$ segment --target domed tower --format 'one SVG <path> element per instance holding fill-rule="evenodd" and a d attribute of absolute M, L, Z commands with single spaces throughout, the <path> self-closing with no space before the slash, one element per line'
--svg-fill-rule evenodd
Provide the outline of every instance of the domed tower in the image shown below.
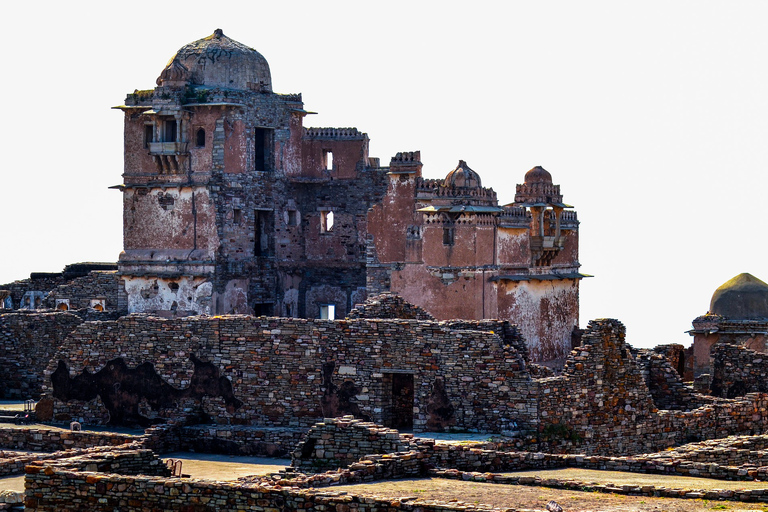
<path fill-rule="evenodd" d="M 259 52 L 224 35 L 220 28 L 211 35 L 181 47 L 160 73 L 155 90 L 134 90 L 118 108 L 125 112 L 125 164 L 122 184 L 117 186 L 124 194 L 124 251 L 120 254 L 119 267 L 123 280 L 121 309 L 131 312 L 145 311 L 168 315 L 231 313 L 253 313 L 255 304 L 274 303 L 275 274 L 266 259 L 274 253 L 274 202 L 269 192 L 276 178 L 301 168 L 300 159 L 287 159 L 284 155 L 301 154 L 303 106 L 300 95 L 273 94 L 269 64 Z"/>
<path fill-rule="evenodd" d="M 479 174 L 477 173 L 468 166 L 464 160 L 459 160 L 457 167 L 448 173 L 443 183 L 443 186 L 456 189 L 477 189 L 482 187 Z"/>
<path fill-rule="evenodd" d="M 561 230 L 561 225 L 564 209 L 573 207 L 562 202 L 563 198 L 560 192 L 560 186 L 553 183 L 551 174 L 541 166 L 536 166 L 528 171 L 525 175 L 523 184 L 517 184 L 514 206 L 529 208 L 531 217 L 530 232 L 530 244 L 532 256 L 532 264 L 536 266 L 549 266 L 560 251 L 564 246 L 564 240 Z"/>
<path fill-rule="evenodd" d="M 359 222 L 383 190 L 384 169 L 374 173 L 368 158 L 368 136 L 354 128 L 303 128 L 304 111 L 301 95 L 273 93 L 270 66 L 262 54 L 216 30 L 212 35 L 182 46 L 161 70 L 154 89 L 128 93 L 125 104 L 117 107 L 125 112 L 125 167 L 121 186 L 124 199 L 124 250 L 118 261 L 123 280 L 121 309 L 131 312 L 151 312 L 163 315 L 210 314 L 275 314 L 316 317 L 328 311 L 349 312 L 366 286 L 363 224 Z"/>
<path fill-rule="evenodd" d="M 216 29 L 212 35 L 181 47 L 168 63 L 157 80 L 157 85 L 163 87 L 181 87 L 190 85 L 239 90 L 250 90 L 262 92 L 272 92 L 271 76 L 269 66 L 265 58 L 258 52 L 226 36 L 221 29 Z"/>
<path fill-rule="evenodd" d="M 712 296 L 708 313 L 693 320 L 693 329 L 687 332 L 694 337 L 693 347 L 694 357 L 694 373 L 697 377 L 710 371 L 710 352 L 716 343 L 739 345 L 761 352 L 768 352 L 767 342 L 768 322 L 768 284 L 748 273 L 742 273 L 731 279 L 716 289 Z"/>

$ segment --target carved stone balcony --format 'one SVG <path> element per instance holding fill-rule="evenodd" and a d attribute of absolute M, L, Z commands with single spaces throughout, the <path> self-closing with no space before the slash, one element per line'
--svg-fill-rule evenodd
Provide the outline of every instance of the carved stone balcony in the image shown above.
<path fill-rule="evenodd" d="M 149 145 L 149 152 L 154 158 L 159 174 L 179 174 L 186 171 L 186 165 L 188 157 L 188 142 L 151 142 Z"/>
<path fill-rule="evenodd" d="M 154 156 L 163 155 L 180 155 L 188 153 L 188 142 L 151 142 L 149 145 L 149 153 Z"/>
<path fill-rule="evenodd" d="M 546 266 L 551 265 L 552 260 L 560 251 L 564 246 L 564 237 L 546 236 L 530 236 L 530 242 L 533 264 L 536 266 Z"/>

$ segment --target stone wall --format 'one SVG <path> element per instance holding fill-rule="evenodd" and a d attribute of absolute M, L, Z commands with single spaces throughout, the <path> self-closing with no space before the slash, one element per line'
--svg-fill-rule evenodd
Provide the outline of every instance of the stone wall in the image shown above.
<path fill-rule="evenodd" d="M 346 467 L 370 454 L 384 454 L 414 450 L 417 446 L 412 434 L 401 434 L 396 430 L 380 426 L 373 423 L 357 420 L 350 416 L 339 419 L 331 418 L 312 426 L 303 441 L 292 454 L 292 467 L 305 472 L 314 472 L 333 468 Z"/>
<path fill-rule="evenodd" d="M 190 388 L 196 371 L 191 356 L 212 365 L 230 384 L 234 396 L 230 407 L 221 395 L 209 395 L 190 401 L 163 404 L 160 398 L 156 410 L 140 396 L 132 396 L 125 407 L 138 408 L 145 417 L 171 417 L 178 412 L 210 415 L 218 424 L 305 428 L 325 417 L 352 415 L 386 424 L 394 420 L 393 378 L 407 381 L 403 392 L 412 393 L 413 404 L 405 411 L 415 430 L 423 430 L 440 419 L 444 425 L 481 431 L 508 430 L 513 422 L 530 423 L 535 420 L 531 386 L 524 359 L 512 346 L 505 346 L 497 333 L 450 329 L 450 324 L 404 320 L 365 320 L 329 321 L 236 316 L 166 320 L 134 314 L 113 322 L 84 323 L 74 332 L 46 370 L 47 379 L 56 373 L 61 360 L 65 366 L 58 375 L 77 380 L 85 369 L 90 373 L 84 376 L 89 383 L 99 371 L 114 372 L 119 368 L 135 369 L 159 379 L 153 389 L 166 389 L 169 396 Z M 54 415 L 60 422 L 72 417 L 89 423 L 106 421 L 104 406 L 89 397 L 85 402 L 56 400 Z M 100 397 L 106 405 L 115 403 L 114 396 Z M 105 391 L 114 385 L 103 373 Z"/>
<path fill-rule="evenodd" d="M 46 307 L 57 309 L 61 308 L 61 301 L 67 301 L 67 310 L 93 308 L 92 300 L 103 301 L 103 311 L 116 311 L 118 307 L 118 277 L 116 271 L 93 271 L 84 276 L 76 278 L 51 290 L 44 302 Z"/>
<path fill-rule="evenodd" d="M 768 392 L 768 354 L 751 350 L 743 346 L 722 343 L 715 345 L 711 353 L 712 369 L 712 378 L 710 386 L 712 395 L 727 398 L 738 397 L 751 392 Z"/>
<path fill-rule="evenodd" d="M 205 453 L 215 453 L 236 455 L 279 457 L 286 457 L 295 448 L 306 434 L 306 429 L 278 428 L 264 428 L 241 426 L 217 425 L 197 425 L 181 427 L 178 447 L 171 450 L 167 449 L 162 451 L 195 451 Z"/>
<path fill-rule="evenodd" d="M 213 512 L 221 510 L 251 510 L 255 504 L 265 509 L 284 510 L 305 510 L 309 512 L 327 510 L 367 512 L 410 510 L 419 510 L 423 512 L 460 512 L 489 509 L 484 507 L 464 504 L 362 497 L 352 496 L 346 493 L 331 493 L 324 491 L 294 489 L 263 483 L 256 486 L 245 484 L 206 481 L 169 479 L 153 477 L 140 477 L 67 471 L 46 467 L 29 465 L 27 469 L 25 510 L 32 512 L 62 512 L 87 510 L 97 512 L 157 510 L 192 510 L 196 512 Z"/>
<path fill-rule="evenodd" d="M 44 452 L 54 452 L 63 450 L 82 449 L 98 446 L 114 447 L 134 442 L 139 438 L 131 435 L 107 432 L 75 431 L 41 428 L 0 428 L 0 448 L 5 449 Z"/>
<path fill-rule="evenodd" d="M 0 315 L 0 380 L 0 398 L 9 399 L 25 399 L 38 398 L 42 390 L 44 370 L 66 337 L 82 320 L 78 316 L 67 313 L 54 313 L 12 312 Z"/>
<path fill-rule="evenodd" d="M 668 363 L 654 357 L 639 366 L 624 338 L 624 327 L 616 320 L 593 320 L 582 337 L 582 345 L 571 353 L 561 376 L 533 380 L 521 353 L 505 341 L 504 322 L 429 322 L 409 320 L 357 320 L 329 321 L 237 316 L 167 320 L 133 314 L 113 322 L 83 323 L 71 336 L 45 372 L 54 382 L 54 417 L 61 422 L 71 418 L 94 422 L 212 421 L 222 426 L 305 429 L 321 419 L 348 415 L 392 427 L 425 430 L 459 429 L 507 433 L 547 451 L 625 454 L 651 452 L 687 441 L 717 438 L 738 433 L 757 434 L 768 424 L 766 395 L 748 395 L 737 400 L 709 399 L 693 394 L 684 395 Z M 259 448 L 257 437 L 251 437 L 253 453 L 278 450 L 279 443 L 268 441 Z M 219 434 L 209 436 L 210 445 L 233 451 Z M 658 405 L 646 382 L 650 375 L 656 384 Z M 231 433 L 249 439 L 248 429 Z M 659 405 L 679 408 L 675 410 L 659 409 Z"/>
<path fill-rule="evenodd" d="M 539 449 L 552 452 L 584 452 L 594 454 L 625 454 L 654 452 L 676 444 L 698 440 L 720 438 L 739 433 L 758 434 L 768 425 L 768 397 L 764 394 L 749 394 L 737 400 L 708 399 L 699 395 L 690 397 L 692 401 L 700 400 L 702 407 L 690 410 L 660 410 L 654 403 L 640 367 L 636 362 L 624 338 L 624 326 L 616 320 L 603 319 L 591 321 L 582 339 L 582 345 L 571 353 L 561 376 L 534 381 L 537 385 L 537 412 L 540 419 L 536 432 Z"/>
<path fill-rule="evenodd" d="M 432 315 L 422 308 L 407 302 L 398 295 L 393 293 L 381 293 L 367 299 L 364 303 L 356 305 L 349 313 L 346 318 L 391 319 L 408 319 L 433 321 L 436 319 Z"/>
<path fill-rule="evenodd" d="M 657 346 L 654 350 L 642 349 L 636 351 L 636 361 L 640 366 L 645 382 L 649 389 L 655 405 L 658 409 L 679 410 L 691 410 L 702 406 L 712 400 L 695 392 L 684 384 L 678 372 L 674 366 L 674 359 L 670 360 L 665 356 L 657 353 Z"/>
<path fill-rule="evenodd" d="M 20 309 L 22 306 L 22 300 L 27 292 L 42 292 L 43 295 L 54 288 L 67 282 L 67 279 L 60 273 L 51 273 L 49 274 L 37 273 L 32 275 L 29 279 L 18 280 L 11 283 L 0 285 L 0 290 L 6 290 L 10 292 L 10 309 Z M 42 298 L 40 303 L 37 307 L 43 307 Z"/>

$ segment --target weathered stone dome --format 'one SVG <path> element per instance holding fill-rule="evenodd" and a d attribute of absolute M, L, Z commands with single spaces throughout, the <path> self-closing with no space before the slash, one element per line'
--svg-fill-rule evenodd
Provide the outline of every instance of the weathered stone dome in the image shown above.
<path fill-rule="evenodd" d="M 768 319 L 768 284 L 747 273 L 742 273 L 723 284 L 713 294 L 710 305 L 710 313 L 722 316 L 730 320 L 745 320 Z"/>
<path fill-rule="evenodd" d="M 477 173 L 468 166 L 465 161 L 460 160 L 456 168 L 450 172 L 449 172 L 444 181 L 444 186 L 449 187 L 472 188 L 481 188 L 481 180 L 479 174 Z"/>
<path fill-rule="evenodd" d="M 176 86 L 186 84 L 244 90 L 272 92 L 271 76 L 269 66 L 265 58 L 258 52 L 224 35 L 222 29 L 217 29 L 212 35 L 183 46 L 168 63 L 157 80 L 158 85 Z"/>
<path fill-rule="evenodd" d="M 550 173 L 541 166 L 537 166 L 529 170 L 525 175 L 524 183 L 528 184 L 539 183 L 552 183 L 552 177 Z"/>

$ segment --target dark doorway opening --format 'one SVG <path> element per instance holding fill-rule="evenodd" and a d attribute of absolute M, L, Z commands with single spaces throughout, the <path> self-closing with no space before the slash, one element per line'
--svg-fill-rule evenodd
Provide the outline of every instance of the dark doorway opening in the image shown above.
<path fill-rule="evenodd" d="M 414 389 L 414 375 L 405 373 L 384 373 L 383 378 L 385 401 L 383 411 L 383 418 L 384 425 L 395 429 L 408 431 L 413 429 Z"/>
<path fill-rule="evenodd" d="M 686 380 L 684 379 L 685 373 L 685 356 L 684 352 L 680 352 L 677 367 L 676 369 L 678 373 L 682 380 Z"/>
<path fill-rule="evenodd" d="M 254 303 L 254 316 L 271 316 L 272 312 L 272 303 Z"/>
<path fill-rule="evenodd" d="M 270 130 L 262 128 L 255 128 L 254 147 L 254 162 L 256 171 L 268 171 L 268 154 Z"/>

